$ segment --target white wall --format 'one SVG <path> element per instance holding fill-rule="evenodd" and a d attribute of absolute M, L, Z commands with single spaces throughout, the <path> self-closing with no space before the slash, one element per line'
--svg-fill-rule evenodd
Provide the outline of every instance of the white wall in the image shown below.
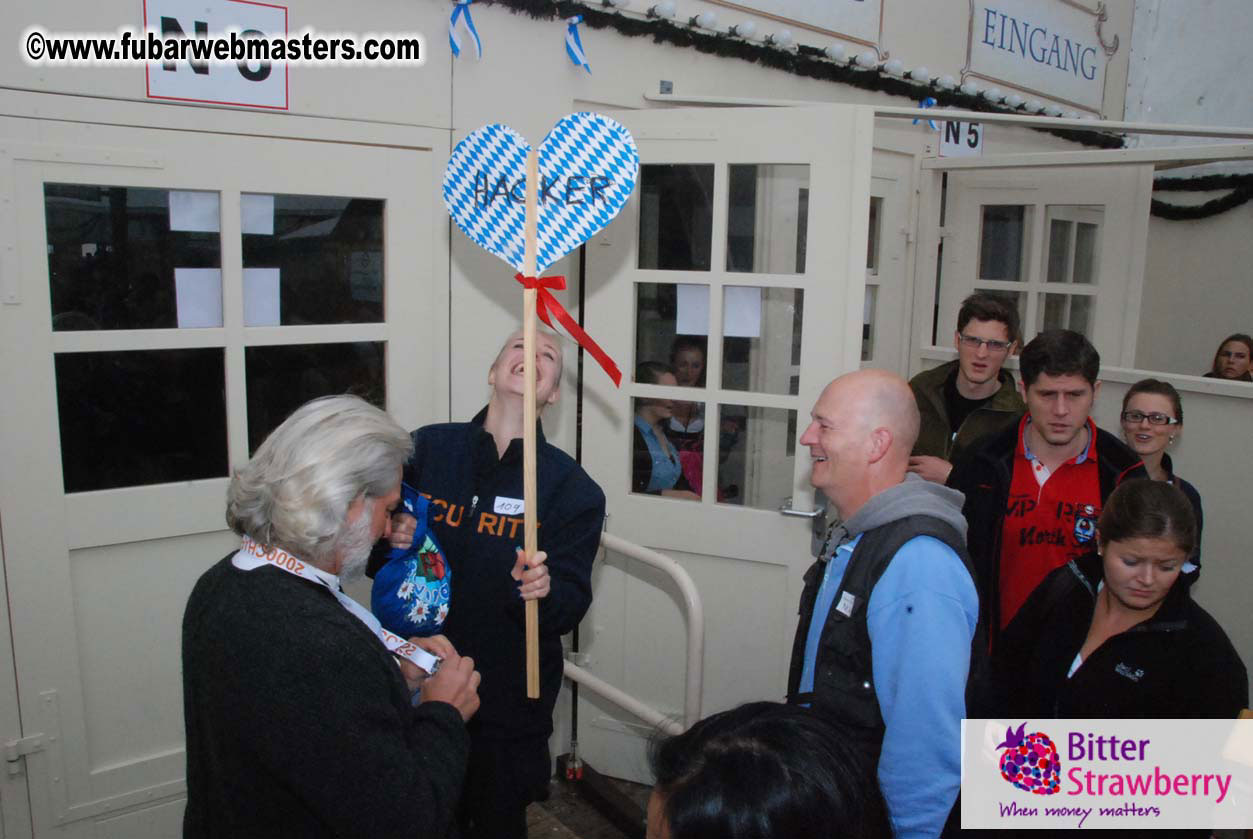
<path fill-rule="evenodd" d="M 1151 217 L 1136 364 L 1141 369 L 1200 375 L 1208 371 L 1221 338 L 1236 332 L 1253 333 L 1253 201 L 1217 216 L 1198 220 L 1170 220 Z M 1223 193 L 1160 193 L 1156 196 L 1177 204 L 1210 200 Z"/>
<path fill-rule="evenodd" d="M 1253 127 L 1253 100 L 1248 87 L 1250 66 L 1247 51 L 1247 36 L 1251 10 L 1246 0 L 1190 0 L 1184 4 L 1173 0 L 1136 0 L 1127 79 L 1125 120 L 1140 122 Z M 1130 147 L 1148 147 L 1198 143 L 1211 141 L 1155 135 L 1133 135 L 1127 140 Z"/>
<path fill-rule="evenodd" d="M 1229 333 L 1253 331 L 1253 286 L 1248 279 L 1253 250 L 1249 235 L 1253 206 L 1249 204 L 1207 219 L 1180 221 L 1151 218 L 1136 364 L 1140 368 L 1196 375 L 1207 370 L 1219 341 Z M 1192 0 L 1186 4 L 1162 0 L 1137 0 L 1128 78 L 1126 120 L 1142 122 L 1253 128 L 1253 96 L 1249 91 L 1250 66 L 1246 40 L 1250 18 L 1247 0 Z M 1170 178 L 1253 171 L 1253 162 L 1246 160 L 1162 171 L 1157 176 Z M 1210 144 L 1218 141 L 1183 136 L 1130 135 L 1128 145 L 1142 148 Z M 1187 193 L 1158 191 L 1153 197 L 1171 204 L 1199 204 L 1220 197 L 1225 192 Z"/>

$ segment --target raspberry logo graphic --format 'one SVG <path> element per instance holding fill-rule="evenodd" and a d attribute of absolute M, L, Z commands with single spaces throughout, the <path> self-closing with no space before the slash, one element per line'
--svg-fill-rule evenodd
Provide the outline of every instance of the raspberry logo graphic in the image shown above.
<path fill-rule="evenodd" d="M 1024 733 L 1026 726 L 1026 721 L 1015 731 L 1012 727 L 1007 728 L 1005 739 L 997 748 L 1003 749 L 999 763 L 1000 772 L 1003 778 L 1017 788 L 1039 795 L 1052 795 L 1059 792 L 1060 780 L 1060 763 L 1057 749 L 1051 738 L 1041 732 Z"/>

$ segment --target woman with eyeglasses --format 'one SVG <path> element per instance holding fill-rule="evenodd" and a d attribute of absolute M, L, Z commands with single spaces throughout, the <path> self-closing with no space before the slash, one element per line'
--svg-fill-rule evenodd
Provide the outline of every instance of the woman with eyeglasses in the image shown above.
<path fill-rule="evenodd" d="M 1201 539 L 1203 523 L 1203 510 L 1199 494 L 1193 485 L 1174 474 L 1172 461 L 1166 450 L 1183 430 L 1183 415 L 1180 395 L 1171 384 L 1151 377 L 1132 384 L 1123 399 L 1121 421 L 1124 438 L 1128 444 L 1140 457 L 1150 478 L 1170 483 L 1180 489 L 1192 505 L 1196 522 L 1196 549 L 1183 571 L 1193 583 L 1199 576 Z"/>
<path fill-rule="evenodd" d="M 1253 366 L 1253 337 L 1242 333 L 1236 333 L 1227 337 L 1220 345 L 1212 362 L 1211 371 L 1204 374 L 1205 378 L 1219 378 L 1238 381 L 1253 381 L 1251 370 Z"/>

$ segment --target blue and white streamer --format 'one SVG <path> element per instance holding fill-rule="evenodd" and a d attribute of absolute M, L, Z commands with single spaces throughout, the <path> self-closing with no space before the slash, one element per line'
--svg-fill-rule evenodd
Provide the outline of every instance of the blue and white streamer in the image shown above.
<path fill-rule="evenodd" d="M 567 54 L 574 65 L 583 67 L 590 75 L 591 71 L 585 54 L 578 29 L 578 25 L 583 22 L 583 15 L 576 15 L 566 20 L 568 25 L 565 40 Z"/>
<path fill-rule="evenodd" d="M 536 276 L 609 224 L 628 200 L 638 176 L 639 159 L 635 143 L 624 126 L 609 118 L 592 112 L 567 115 L 555 125 L 537 150 L 540 202 L 538 206 Z M 531 146 L 508 126 L 493 124 L 476 130 L 458 144 L 448 161 L 443 184 L 444 201 L 454 222 L 472 240 L 520 271 L 524 271 L 525 185 L 525 162 Z"/>
<path fill-rule="evenodd" d="M 932 97 L 927 97 L 919 103 L 919 108 L 924 110 L 932 108 L 938 104 L 937 100 Z M 935 120 L 928 119 L 927 123 L 931 131 L 939 130 Z M 920 117 L 912 120 L 912 125 L 918 125 Z"/>
<path fill-rule="evenodd" d="M 463 18 L 467 29 L 474 42 L 478 59 L 482 59 L 482 44 L 471 14 L 469 7 L 473 0 L 455 0 L 455 5 L 449 21 L 449 44 L 454 57 L 459 57 L 461 52 L 461 41 L 456 30 L 458 20 Z"/>

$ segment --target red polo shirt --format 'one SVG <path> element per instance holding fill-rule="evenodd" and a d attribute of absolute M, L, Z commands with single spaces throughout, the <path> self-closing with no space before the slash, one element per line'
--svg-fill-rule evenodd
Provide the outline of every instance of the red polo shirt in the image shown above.
<path fill-rule="evenodd" d="M 1054 569 L 1091 551 L 1095 544 L 1096 526 L 1101 510 L 1095 423 L 1088 418 L 1088 445 L 1075 457 L 1066 461 L 1051 473 L 1028 449 L 1024 435 L 1031 416 L 1025 414 L 1020 424 L 1014 460 L 1012 481 L 1003 524 L 1000 560 L 1000 627 L 1004 629 L 1035 587 Z"/>

